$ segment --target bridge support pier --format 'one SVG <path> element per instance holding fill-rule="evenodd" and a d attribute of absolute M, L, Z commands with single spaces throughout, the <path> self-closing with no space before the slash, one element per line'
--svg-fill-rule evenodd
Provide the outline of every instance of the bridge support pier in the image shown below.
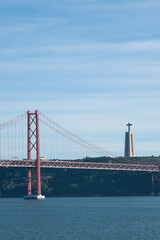
<path fill-rule="evenodd" d="M 158 173 L 152 173 L 152 191 L 151 195 L 153 196 L 156 195 L 160 195 L 160 172 Z"/>
<path fill-rule="evenodd" d="M 31 168 L 28 168 L 28 195 L 31 195 L 32 194 L 31 181 Z"/>

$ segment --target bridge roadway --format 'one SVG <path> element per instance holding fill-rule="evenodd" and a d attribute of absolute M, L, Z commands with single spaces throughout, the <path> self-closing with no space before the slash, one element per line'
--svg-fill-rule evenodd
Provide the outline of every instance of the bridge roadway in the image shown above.
<path fill-rule="evenodd" d="M 159 172 L 160 170 L 160 165 L 153 165 L 133 164 L 127 164 L 121 163 L 123 164 L 117 163 L 107 163 L 87 162 L 68 161 L 60 160 L 62 161 L 50 160 L 41 160 L 41 168 L 56 168 L 63 169 L 61 168 L 72 169 L 90 169 L 94 170 L 95 169 L 100 170 L 104 170 L 133 171 L 152 172 Z M 0 167 L 29 167 L 33 168 L 36 167 L 36 161 L 34 160 L 9 160 L 1 159 L 0 162 Z"/>

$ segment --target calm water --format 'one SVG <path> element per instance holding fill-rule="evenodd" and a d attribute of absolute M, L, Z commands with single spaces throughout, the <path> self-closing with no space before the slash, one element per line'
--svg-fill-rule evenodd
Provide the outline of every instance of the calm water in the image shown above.
<path fill-rule="evenodd" d="M 0 199 L 0 240 L 23 240 L 33 239 L 44 240 L 50 239 L 55 240 L 101 240 L 105 239 L 114 240 L 120 239 L 127 240 L 137 239 L 150 240 L 160 239 L 160 197 L 100 197 L 98 198 L 52 198 L 41 201 L 33 200 L 29 201 L 21 199 Z"/>

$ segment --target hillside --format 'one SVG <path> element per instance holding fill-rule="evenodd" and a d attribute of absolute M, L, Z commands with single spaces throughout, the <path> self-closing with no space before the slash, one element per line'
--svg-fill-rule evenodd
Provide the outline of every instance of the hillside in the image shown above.
<path fill-rule="evenodd" d="M 69 196 L 111 196 L 144 195 L 150 195 L 151 191 L 151 173 L 135 172 L 116 171 L 94 170 L 86 170 L 64 169 L 41 169 L 42 187 L 42 193 L 48 197 Z M 0 191 L 1 197 L 21 197 L 27 194 L 27 169 L 23 168 L 0 168 Z M 160 157 L 140 157 L 132 159 L 133 162 L 137 162 L 153 164 L 158 164 L 160 161 Z M 82 161 L 111 162 L 116 160 L 109 158 L 98 158 L 96 159 L 89 158 L 81 160 Z M 120 160 L 124 162 L 124 159 Z"/>

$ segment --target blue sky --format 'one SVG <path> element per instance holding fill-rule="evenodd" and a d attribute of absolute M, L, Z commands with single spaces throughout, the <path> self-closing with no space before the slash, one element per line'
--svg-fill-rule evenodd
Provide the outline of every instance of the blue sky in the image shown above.
<path fill-rule="evenodd" d="M 160 33 L 159 25 L 160 19 L 160 1 L 138 1 L 80 0 L 48 0 L 44 1 L 38 0 L 27 1 L 15 0 L 6 0 L 0 3 L 0 93 L 0 107 L 1 111 L 0 122 L 5 121 L 28 110 L 38 109 L 60 124 L 84 138 L 117 154 L 123 155 L 124 149 L 124 132 L 128 128 L 124 125 L 128 122 L 134 123 L 132 129 L 135 135 L 135 141 L 136 155 L 160 155 L 160 127 L 159 123 L 160 115 L 159 107 L 160 101 Z"/>

